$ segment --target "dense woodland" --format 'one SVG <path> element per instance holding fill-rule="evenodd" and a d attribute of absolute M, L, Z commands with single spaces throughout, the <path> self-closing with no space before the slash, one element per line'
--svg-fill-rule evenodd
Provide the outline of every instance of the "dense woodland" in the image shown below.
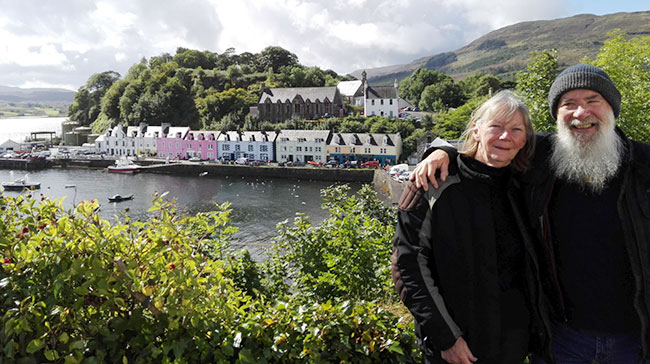
<path fill-rule="evenodd" d="M 271 46 L 256 54 L 245 52 L 237 55 L 233 48 L 221 53 L 178 48 L 175 55 L 165 54 L 145 59 L 133 66 L 123 78 L 116 72 L 108 71 L 92 75 L 86 84 L 79 89 L 68 112 L 71 119 L 92 127 L 94 132 L 101 133 L 114 124 L 135 125 L 142 123 L 158 125 L 164 122 L 177 126 L 189 126 L 194 129 L 223 130 L 330 129 L 337 132 L 399 133 L 404 141 L 404 159 L 416 150 L 416 140 L 429 132 L 447 139 L 458 138 L 472 112 L 490 93 L 503 89 L 515 89 L 528 101 L 536 128 L 542 131 L 552 130 L 554 126 L 547 108 L 546 96 L 554 77 L 560 72 L 556 50 L 533 52 L 533 59 L 525 70 L 518 72 L 515 81 L 504 81 L 490 74 L 474 73 L 457 82 L 446 74 L 424 68 L 418 69 L 399 83 L 400 96 L 429 114 L 421 120 L 361 116 L 361 110 L 350 105 L 345 105 L 349 116 L 322 120 L 291 120 L 278 124 L 263 122 L 248 113 L 250 106 L 256 105 L 264 87 L 309 87 L 334 86 L 340 81 L 353 79 L 353 76 L 342 76 L 333 71 L 301 65 L 296 55 L 280 47 Z M 618 124 L 633 137 L 645 141 L 650 141 L 648 103 L 650 94 L 649 37 L 630 38 L 618 30 L 609 34 L 610 39 L 603 45 L 596 59 L 583 59 L 582 62 L 595 64 L 608 71 L 623 94 L 623 107 Z"/>

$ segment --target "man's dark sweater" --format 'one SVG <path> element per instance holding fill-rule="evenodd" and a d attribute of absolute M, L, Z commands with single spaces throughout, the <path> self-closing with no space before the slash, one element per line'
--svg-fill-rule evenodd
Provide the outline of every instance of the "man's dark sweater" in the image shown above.
<path fill-rule="evenodd" d="M 608 183 L 604 191 L 599 194 L 585 191 L 575 184 L 558 181 L 554 187 L 550 207 L 551 230 L 557 259 L 559 279 L 561 283 L 566 309 L 568 324 L 577 329 L 613 333 L 638 332 L 638 317 L 633 308 L 634 281 L 626 250 L 618 212 L 616 191 L 620 191 L 621 179 L 618 177 Z"/>

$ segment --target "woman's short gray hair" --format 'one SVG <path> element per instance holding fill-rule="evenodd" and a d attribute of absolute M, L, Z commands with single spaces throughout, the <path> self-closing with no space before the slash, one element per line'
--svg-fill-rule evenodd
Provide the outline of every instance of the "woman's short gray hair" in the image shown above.
<path fill-rule="evenodd" d="M 509 120 L 519 111 L 523 118 L 526 134 L 526 143 L 515 157 L 511 163 L 512 167 L 519 171 L 525 171 L 530 165 L 530 159 L 533 155 L 535 143 L 535 136 L 534 129 L 530 120 L 528 108 L 524 102 L 513 92 L 508 90 L 502 90 L 479 106 L 472 114 L 471 118 L 462 134 L 461 139 L 463 143 L 459 152 L 472 157 L 476 154 L 478 147 L 478 143 L 473 136 L 473 130 L 485 122 L 495 119 L 502 119 Z"/>

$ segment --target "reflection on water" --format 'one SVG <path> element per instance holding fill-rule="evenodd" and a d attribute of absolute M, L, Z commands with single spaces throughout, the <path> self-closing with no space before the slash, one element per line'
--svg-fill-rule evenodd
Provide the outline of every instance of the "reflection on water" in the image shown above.
<path fill-rule="evenodd" d="M 166 197 L 175 199 L 179 211 L 186 214 L 215 210 L 215 203 L 220 204 L 226 202 L 231 202 L 231 224 L 240 230 L 232 239 L 243 244 L 252 243 L 251 246 L 266 245 L 275 234 L 276 223 L 288 219 L 293 219 L 296 213 L 300 212 L 310 216 L 316 224 L 327 216 L 327 212 L 321 209 L 322 199 L 319 191 L 329 186 L 332 182 L 232 177 L 227 176 L 185 177 L 142 173 L 134 175 L 113 174 L 98 170 L 74 169 L 51 169 L 28 173 L 28 180 L 41 182 L 41 189 L 33 194 L 38 197 L 40 192 L 50 198 L 65 198 L 63 205 L 67 209 L 72 207 L 73 200 L 79 201 L 96 199 L 101 203 L 100 215 L 112 222 L 128 208 L 128 214 L 134 219 L 145 219 L 151 206 L 153 193 L 170 192 Z M 26 172 L 18 170 L 0 170 L 0 182 L 10 181 L 25 176 Z M 134 200 L 117 203 L 109 203 L 107 198 L 115 194 L 135 194 Z M 17 195 L 17 192 L 2 192 L 8 195 Z M 360 184 L 352 185 L 353 190 L 359 189 Z M 75 185 L 77 188 L 65 188 L 66 185 Z"/>

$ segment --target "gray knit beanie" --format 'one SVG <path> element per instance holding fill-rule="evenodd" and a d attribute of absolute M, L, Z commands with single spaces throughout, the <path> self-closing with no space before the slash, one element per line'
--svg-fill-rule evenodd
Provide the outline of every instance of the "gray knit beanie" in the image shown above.
<path fill-rule="evenodd" d="M 566 69 L 559 74 L 554 81 L 550 89 L 548 99 L 550 110 L 554 120 L 557 118 L 557 110 L 559 99 L 565 92 L 576 89 L 587 89 L 595 91 L 599 93 L 607 100 L 613 111 L 615 118 L 619 116 L 621 100 L 621 94 L 605 71 L 597 67 L 583 64 L 577 64 Z"/>

